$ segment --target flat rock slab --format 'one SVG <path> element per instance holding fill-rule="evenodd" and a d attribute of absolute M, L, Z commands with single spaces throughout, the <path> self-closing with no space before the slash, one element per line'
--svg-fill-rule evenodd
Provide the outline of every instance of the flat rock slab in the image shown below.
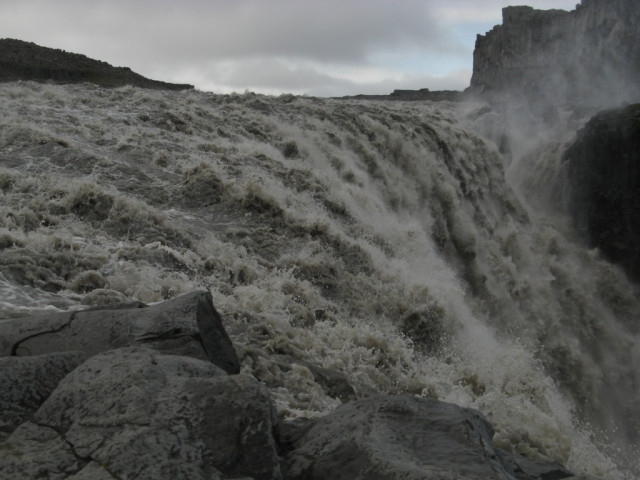
<path fill-rule="evenodd" d="M 147 307 L 141 304 L 116 308 L 55 313 L 23 318 L 0 320 L 0 356 L 24 356 L 69 351 L 81 351 L 90 356 L 112 349 L 133 345 L 146 345 L 162 352 L 206 359 L 219 366 L 229 373 L 239 373 L 240 366 L 236 353 L 222 323 L 222 319 L 215 309 L 210 292 L 196 291 L 165 302 Z"/>
<path fill-rule="evenodd" d="M 146 347 L 128 347 L 93 356 L 65 377 L 29 422 L 23 423 L 1 446 L 0 479 L 43 478 L 78 479 L 92 478 L 117 479 L 131 478 L 153 480 L 238 478 L 281 479 L 274 431 L 277 427 L 277 417 L 266 388 L 250 376 L 229 375 L 211 363 L 193 358 L 161 354 Z"/>

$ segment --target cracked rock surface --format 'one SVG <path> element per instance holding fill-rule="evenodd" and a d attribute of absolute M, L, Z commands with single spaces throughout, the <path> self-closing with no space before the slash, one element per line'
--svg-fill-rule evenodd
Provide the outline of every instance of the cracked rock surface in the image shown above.
<path fill-rule="evenodd" d="M 57 386 L 59 381 L 85 360 L 86 355 L 79 352 L 63 352 L 27 357 L 0 357 L 0 441 L 5 438 L 22 423 L 29 419 Z"/>
<path fill-rule="evenodd" d="M 25 423 L 10 436 L 2 447 L 6 457 L 0 463 L 0 479 L 36 478 L 41 473 L 47 478 L 66 478 L 207 479 L 248 476 L 257 479 L 280 478 L 278 459 L 273 431 L 276 427 L 276 416 L 266 388 L 250 376 L 242 375 L 229 376 L 220 368 L 202 360 L 172 355 L 163 355 L 144 347 L 128 347 L 111 351 L 92 357 L 62 380 L 56 389 L 36 413 L 32 422 Z"/>

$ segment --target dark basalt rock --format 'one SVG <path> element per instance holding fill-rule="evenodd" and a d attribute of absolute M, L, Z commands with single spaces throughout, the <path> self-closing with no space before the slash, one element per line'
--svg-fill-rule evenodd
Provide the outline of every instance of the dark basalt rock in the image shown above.
<path fill-rule="evenodd" d="M 248 375 L 226 375 L 224 371 L 208 362 L 186 357 L 163 355 L 146 347 L 129 347 L 114 350 L 92 357 L 64 378 L 31 420 L 21 425 L 3 444 L 0 459 L 0 478 L 109 478 L 134 478 L 147 480 L 250 478 L 265 480 L 281 478 L 274 431 L 277 426 L 277 418 L 266 387 Z"/>
<path fill-rule="evenodd" d="M 621 109 L 602 112 L 591 119 L 578 134 L 574 142 L 565 152 L 564 159 L 568 182 L 567 203 L 576 225 L 586 236 L 591 246 L 599 248 L 604 255 L 613 262 L 618 264 L 636 281 L 640 281 L 640 103 Z"/>
<path fill-rule="evenodd" d="M 572 476 L 561 465 L 528 459 L 492 447 L 493 428 L 479 412 L 431 399 L 408 395 L 376 395 L 346 403 L 323 418 L 280 421 L 266 385 L 246 374 L 227 375 L 240 367 L 208 292 L 195 292 L 152 306 L 137 303 L 101 309 L 0 321 L 0 414 L 0 479 L 54 478 L 62 480 L 135 478 L 148 480 L 252 478 L 257 480 L 370 479 L 408 480 L 451 479 L 551 480 Z M 286 367 L 295 363 L 306 366 L 331 395 L 347 401 L 359 396 L 343 375 L 285 355 L 274 355 L 273 361 Z"/>
<path fill-rule="evenodd" d="M 286 422 L 282 428 L 282 441 L 287 449 L 282 466 L 284 478 L 295 480 L 340 480 L 375 479 L 379 480 L 474 479 L 514 479 L 531 480 L 540 478 L 557 479 L 566 478 L 574 475 L 558 465 L 544 462 L 530 462 L 518 456 L 511 456 L 492 447 L 493 429 L 479 412 L 435 400 L 408 395 L 393 396 L 380 395 L 343 405 L 334 412 L 311 425 L 309 421 Z"/>
<path fill-rule="evenodd" d="M 299 365 L 309 369 L 315 380 L 327 395 L 333 398 L 338 398 L 344 402 L 357 399 L 356 391 L 345 375 L 336 370 L 324 368 L 316 364 L 287 355 L 276 354 L 271 356 L 270 360 L 285 370 L 290 370 L 293 365 Z"/>
<path fill-rule="evenodd" d="M 505 469 L 512 473 L 517 480 L 527 480 L 531 479 L 548 480 L 558 480 L 570 477 L 573 480 L 589 480 L 589 477 L 581 476 L 576 476 L 561 465 L 552 462 L 538 461 L 532 460 L 518 455 L 514 455 L 498 448 L 497 453 L 503 465 L 505 465 Z"/>
<path fill-rule="evenodd" d="M 37 81 L 52 81 L 56 83 L 92 83 L 105 87 L 117 87 L 129 85 L 145 88 L 173 90 L 184 90 L 193 89 L 193 85 L 183 84 L 175 84 L 148 79 L 132 71 L 126 67 L 114 67 L 105 62 L 94 60 L 83 55 L 71 53 L 61 50 L 39 46 L 33 43 L 12 39 L 0 39 L 0 81 L 32 80 Z"/>
<path fill-rule="evenodd" d="M 142 304 L 125 305 L 121 308 L 112 306 L 102 309 L 47 314 L 31 317 L 3 320 L 0 332 L 0 356 L 25 356 L 68 351 L 80 351 L 90 356 L 109 350 L 131 345 L 145 345 L 162 352 L 189 356 L 210 361 L 230 373 L 238 373 L 240 368 L 236 353 L 223 326 L 221 317 L 215 309 L 209 292 L 196 291 L 160 304 L 147 307 Z"/>

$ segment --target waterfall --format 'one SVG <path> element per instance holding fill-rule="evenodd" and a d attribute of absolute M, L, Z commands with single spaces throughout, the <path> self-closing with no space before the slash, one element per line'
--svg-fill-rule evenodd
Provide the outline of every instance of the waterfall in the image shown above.
<path fill-rule="evenodd" d="M 58 86 L 21 82 L 0 85 L 4 114 L 0 122 L 0 318 L 23 316 L 34 310 L 78 308 L 129 299 L 156 302 L 201 286 L 210 289 L 241 358 L 243 371 L 265 381 L 282 416 L 321 416 L 341 402 L 325 393 L 303 369 L 282 370 L 278 356 L 290 355 L 344 372 L 357 392 L 413 393 L 481 410 L 496 428 L 495 444 L 508 450 L 562 462 L 576 472 L 611 478 L 630 476 L 640 423 L 638 315 L 638 292 L 621 271 L 584 246 L 562 215 L 543 214 L 521 196 L 524 183 L 548 200 L 543 165 L 526 178 L 526 163 L 518 163 L 520 183 L 505 180 L 505 167 L 514 172 L 494 144 L 473 127 L 474 107 L 443 102 L 365 102 L 298 97 L 151 91 L 130 87 L 108 90 L 88 85 Z M 548 147 L 534 162 L 553 161 L 559 149 Z"/>

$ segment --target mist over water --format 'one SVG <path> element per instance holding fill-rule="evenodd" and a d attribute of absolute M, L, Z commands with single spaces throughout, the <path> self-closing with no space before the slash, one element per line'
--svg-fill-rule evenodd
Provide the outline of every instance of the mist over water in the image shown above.
<path fill-rule="evenodd" d="M 611 479 L 632 478 L 640 424 L 638 320 L 640 295 L 620 270 L 584 246 L 563 216 L 535 207 L 534 193 L 547 205 L 555 192 L 544 175 L 561 149 L 548 146 L 529 175 L 510 176 L 519 194 L 505 180 L 505 168 L 514 168 L 491 140 L 485 106 L 422 102 L 357 102 L 285 96 L 265 97 L 252 94 L 221 96 L 199 92 L 165 92 L 126 88 L 106 90 L 87 85 L 67 86 L 14 83 L 0 85 L 4 117 L 0 121 L 0 318 L 25 315 L 36 309 L 81 308 L 133 299 L 152 303 L 198 288 L 209 288 L 242 360 L 244 371 L 267 383 L 280 413 L 288 417 L 323 415 L 341 403 L 324 391 L 308 369 L 282 361 L 288 355 L 344 372 L 359 395 L 409 392 L 481 410 L 496 428 L 495 444 L 508 450 L 565 463 L 571 470 Z"/>

